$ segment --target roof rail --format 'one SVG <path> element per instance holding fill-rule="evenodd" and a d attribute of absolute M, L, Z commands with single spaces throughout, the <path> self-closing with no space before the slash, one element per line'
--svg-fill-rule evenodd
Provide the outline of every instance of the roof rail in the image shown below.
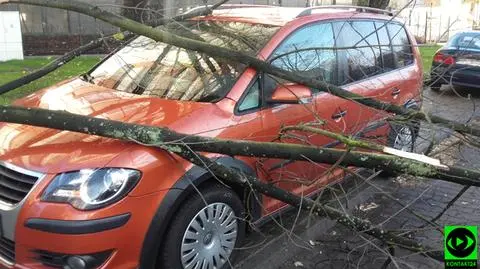
<path fill-rule="evenodd" d="M 330 9 L 349 10 L 354 10 L 358 12 L 373 13 L 378 14 L 382 14 L 390 16 L 394 16 L 393 12 L 381 9 L 368 7 L 359 6 L 341 5 L 325 5 L 323 6 L 319 6 L 309 7 L 307 8 L 298 15 L 297 14 L 297 18 L 313 14 L 313 12 L 311 11 L 322 9 Z"/>

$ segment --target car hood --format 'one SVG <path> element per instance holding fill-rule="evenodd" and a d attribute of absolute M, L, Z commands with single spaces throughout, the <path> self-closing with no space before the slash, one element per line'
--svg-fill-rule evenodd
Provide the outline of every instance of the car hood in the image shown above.
<path fill-rule="evenodd" d="M 79 79 L 75 79 L 38 92 L 16 101 L 13 105 L 54 110 L 63 110 L 72 113 L 132 123 L 168 127 L 176 130 L 175 123 L 188 122 L 193 112 L 201 109 L 205 109 L 216 105 L 208 103 L 182 102 L 136 95 L 117 91 L 97 86 Z M 27 169 L 44 173 L 56 173 L 87 168 L 103 167 L 123 151 L 130 150 L 134 147 L 139 145 L 91 135 L 9 123 L 0 123 L 0 161 L 7 162 Z"/>

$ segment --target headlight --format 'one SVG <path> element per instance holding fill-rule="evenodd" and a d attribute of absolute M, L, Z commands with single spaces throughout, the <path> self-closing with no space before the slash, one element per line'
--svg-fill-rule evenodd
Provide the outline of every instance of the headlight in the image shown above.
<path fill-rule="evenodd" d="M 131 191 L 141 177 L 141 173 L 136 170 L 120 168 L 103 168 L 101 169 L 88 169 L 72 172 L 60 174 L 54 178 L 42 195 L 42 201 L 68 203 L 78 209 L 85 210 L 97 209 L 111 204 L 123 198 L 127 193 Z"/>

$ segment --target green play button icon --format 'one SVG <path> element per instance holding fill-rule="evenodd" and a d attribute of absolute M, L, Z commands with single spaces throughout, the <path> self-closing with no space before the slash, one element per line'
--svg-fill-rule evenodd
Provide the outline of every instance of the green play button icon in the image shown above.
<path fill-rule="evenodd" d="M 456 247 L 460 246 L 464 241 L 465 240 L 461 240 L 463 239 L 457 237 L 456 240 Z"/>

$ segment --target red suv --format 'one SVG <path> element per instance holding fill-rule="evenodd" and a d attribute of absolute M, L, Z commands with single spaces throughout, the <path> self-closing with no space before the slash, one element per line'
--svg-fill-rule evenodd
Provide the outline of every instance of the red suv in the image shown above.
<path fill-rule="evenodd" d="M 239 187 L 223 185 L 204 168 L 195 166 L 173 154 L 159 149 L 102 137 L 15 124 L 0 123 L 0 215 L 1 219 L 0 262 L 5 268 L 204 268 L 227 268 L 244 235 L 247 222 L 257 224 L 286 207 L 283 203 Z M 375 139 L 398 149 L 412 150 L 417 128 L 407 125 L 390 127 L 384 120 L 387 114 L 317 90 L 286 82 L 241 64 L 137 37 L 101 62 L 85 75 L 40 91 L 17 101 L 16 105 L 66 111 L 73 113 L 139 124 L 167 127 L 179 132 L 214 137 L 260 141 L 278 141 L 341 148 L 342 144 L 324 136 L 298 132 L 279 137 L 281 127 L 303 123 L 365 139 Z M 229 6 L 204 17 L 164 26 L 177 34 L 246 53 L 303 76 L 320 79 L 359 94 L 403 106 L 419 107 L 422 82 L 422 66 L 414 38 L 385 11 L 354 7 L 285 8 L 265 6 Z M 313 162 L 225 156 L 206 154 L 217 161 L 298 194 L 313 194 L 328 183 L 342 178 L 342 172 Z"/>

